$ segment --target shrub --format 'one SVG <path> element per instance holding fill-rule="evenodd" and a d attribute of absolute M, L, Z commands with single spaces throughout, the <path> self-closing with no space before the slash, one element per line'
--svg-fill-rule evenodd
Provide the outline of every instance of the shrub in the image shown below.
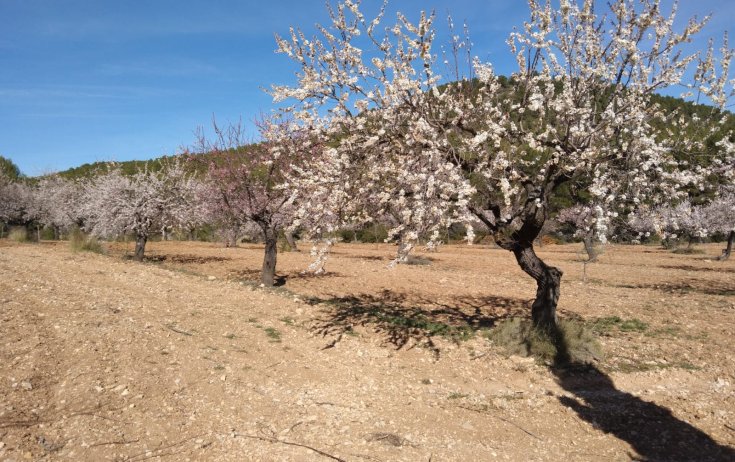
<path fill-rule="evenodd" d="M 704 250 L 696 248 L 688 247 L 684 248 L 678 248 L 671 251 L 675 254 L 682 254 L 686 255 L 699 254 L 705 254 Z"/>
<path fill-rule="evenodd" d="M 499 323 L 488 333 L 488 338 L 496 344 L 506 349 L 509 354 L 535 357 L 547 363 L 561 364 L 572 363 L 589 363 L 602 357 L 601 347 L 590 329 L 580 322 L 571 320 L 558 320 L 556 331 L 549 331 L 533 327 L 530 320 L 518 318 L 512 318 Z"/>
<path fill-rule="evenodd" d="M 589 327 L 594 331 L 601 334 L 607 333 L 616 328 L 624 332 L 645 332 L 648 328 L 648 324 L 636 318 L 626 320 L 616 316 L 609 316 L 595 319 L 589 323 Z"/>
<path fill-rule="evenodd" d="M 427 257 L 420 256 L 414 255 L 409 255 L 404 263 L 403 261 L 402 264 L 411 265 L 416 265 L 423 266 L 432 264 L 432 259 Z"/>
<path fill-rule="evenodd" d="M 8 238 L 13 241 L 21 243 L 29 242 L 29 235 L 28 230 L 24 227 L 12 227 L 8 235 Z"/>
<path fill-rule="evenodd" d="M 384 242 L 388 238 L 388 234 L 387 229 L 384 225 L 380 224 L 374 224 L 357 231 L 357 240 L 363 243 L 380 243 Z M 350 234 L 350 241 L 352 240 L 352 236 Z"/>
<path fill-rule="evenodd" d="M 40 231 L 40 236 L 41 240 L 55 240 L 56 238 L 56 234 L 53 228 L 48 226 L 43 228 Z"/>
<path fill-rule="evenodd" d="M 87 235 L 77 228 L 71 231 L 69 238 L 70 249 L 75 252 L 84 251 L 92 252 L 102 254 L 106 253 L 102 244 L 96 237 Z"/>

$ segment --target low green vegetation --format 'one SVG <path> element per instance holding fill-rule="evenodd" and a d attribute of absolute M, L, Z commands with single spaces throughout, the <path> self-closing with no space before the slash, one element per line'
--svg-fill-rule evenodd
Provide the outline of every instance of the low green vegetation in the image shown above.
<path fill-rule="evenodd" d="M 691 255 L 696 254 L 705 254 L 704 250 L 696 248 L 685 247 L 683 248 L 678 248 L 672 251 L 675 254 Z"/>
<path fill-rule="evenodd" d="M 77 228 L 71 231 L 69 238 L 69 244 L 72 251 L 77 252 L 86 251 L 101 254 L 105 254 L 106 252 L 102 244 L 96 237 L 87 235 Z"/>
<path fill-rule="evenodd" d="M 607 334 L 615 330 L 626 332 L 637 332 L 641 333 L 647 331 L 649 327 L 648 324 L 636 318 L 626 320 L 616 316 L 598 318 L 588 323 L 592 330 L 599 334 Z"/>
<path fill-rule="evenodd" d="M 20 243 L 25 243 L 30 241 L 28 232 L 25 227 L 14 227 L 9 231 L 8 238 L 11 240 Z"/>
<path fill-rule="evenodd" d="M 406 260 L 403 264 L 409 265 L 424 266 L 431 265 L 433 260 L 427 257 L 413 255 L 409 255 Z"/>
<path fill-rule="evenodd" d="M 619 362 L 612 366 L 612 370 L 613 370 L 623 373 L 628 373 L 645 372 L 654 370 L 675 369 L 680 369 L 694 371 L 701 370 L 701 367 L 696 366 L 686 361 L 666 363 L 659 362 L 641 361 L 629 361 L 627 362 Z"/>
<path fill-rule="evenodd" d="M 469 340 L 474 335 L 474 331 L 470 326 L 464 325 L 457 326 L 451 325 L 438 321 L 434 321 L 421 314 L 409 314 L 405 315 L 395 314 L 387 314 L 377 310 L 371 310 L 369 314 L 377 321 L 391 326 L 395 328 L 409 330 L 416 329 L 424 332 L 427 337 L 438 336 L 450 339 L 456 342 Z"/>
<path fill-rule="evenodd" d="M 265 327 L 263 329 L 266 334 L 270 339 L 271 342 L 281 342 L 281 336 L 280 332 L 276 329 L 272 327 Z"/>
<path fill-rule="evenodd" d="M 280 321 L 289 326 L 293 326 L 295 324 L 295 320 L 292 318 L 288 317 L 284 317 L 280 319 Z"/>
<path fill-rule="evenodd" d="M 602 357 L 602 349 L 594 334 L 593 330 L 580 321 L 562 319 L 558 321 L 558 328 L 554 333 L 542 329 L 534 328 L 530 320 L 519 318 L 511 318 L 500 322 L 486 335 L 493 343 L 505 349 L 508 354 L 534 357 L 546 363 L 553 364 L 578 363 L 590 363 L 594 361 L 599 361 Z"/>

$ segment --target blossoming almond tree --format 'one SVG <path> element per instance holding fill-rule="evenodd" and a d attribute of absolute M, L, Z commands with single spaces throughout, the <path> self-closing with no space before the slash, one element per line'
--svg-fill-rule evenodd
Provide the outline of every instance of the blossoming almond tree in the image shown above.
<path fill-rule="evenodd" d="M 3 234 L 5 225 L 22 224 L 27 224 L 29 214 L 28 211 L 31 207 L 32 199 L 32 191 L 28 185 L 16 177 L 12 177 L 3 171 L 0 171 L 0 225 L 4 226 L 0 230 L 0 237 Z"/>
<path fill-rule="evenodd" d="M 40 179 L 33 189 L 33 213 L 37 221 L 42 225 L 53 228 L 55 236 L 59 236 L 61 232 L 67 232 L 72 226 L 82 226 L 83 217 L 79 206 L 83 201 L 84 185 L 81 181 L 65 179 L 57 175 L 51 175 Z"/>
<path fill-rule="evenodd" d="M 95 235 L 104 238 L 113 238 L 129 233 L 134 235 L 136 241 L 134 258 L 139 261 L 143 260 L 147 241 L 153 234 L 158 232 L 165 226 L 179 226 L 189 215 L 189 209 L 193 206 L 196 195 L 196 181 L 191 174 L 186 172 L 181 162 L 174 160 L 158 171 L 153 171 L 146 168 L 132 175 L 124 175 L 119 168 L 112 168 L 109 172 L 99 175 L 91 181 L 85 192 L 87 199 L 83 205 L 83 214 L 85 218 L 85 229 Z"/>
<path fill-rule="evenodd" d="M 560 210 L 556 217 L 557 222 L 571 225 L 575 231 L 575 237 L 582 238 L 585 250 L 588 256 L 588 262 L 594 262 L 598 259 L 599 253 L 595 246 L 596 242 L 606 243 L 610 229 L 609 224 L 609 217 L 605 216 L 605 212 L 602 207 L 591 205 L 586 205 L 578 204 L 574 206 Z"/>
<path fill-rule="evenodd" d="M 735 241 L 735 140 L 724 138 L 716 144 L 727 152 L 723 161 L 718 160 L 714 164 L 714 173 L 720 179 L 721 185 L 716 198 L 706 207 L 705 214 L 710 222 L 710 226 L 713 231 L 722 233 L 728 236 L 726 247 L 719 258 L 721 260 L 727 260 L 732 253 L 733 241 Z"/>
<path fill-rule="evenodd" d="M 633 236 L 632 242 L 637 244 L 645 241 L 654 236 L 661 234 L 661 225 L 648 207 L 642 207 L 628 215 L 623 223 L 624 229 L 632 234 Z"/>
<path fill-rule="evenodd" d="M 720 233 L 727 236 L 727 241 L 726 246 L 718 260 L 726 260 L 730 258 L 732 251 L 733 243 L 735 240 L 735 191 L 729 191 L 724 188 L 719 196 L 704 207 L 703 214 L 706 218 L 707 224 L 710 231 Z"/>
<path fill-rule="evenodd" d="M 208 155 L 209 163 L 204 196 L 210 215 L 238 227 L 248 223 L 256 224 L 262 233 L 265 244 L 261 281 L 265 286 L 274 286 L 279 232 L 293 222 L 292 191 L 286 184 L 285 179 L 291 170 L 299 166 L 308 150 L 292 141 L 293 133 L 287 133 L 288 124 L 263 119 L 258 124 L 266 139 L 279 140 L 257 144 L 248 143 L 245 139 L 241 124 L 232 124 L 223 129 L 214 124 L 215 137 L 210 141 L 200 132 L 195 152 Z"/>
<path fill-rule="evenodd" d="M 618 0 L 610 2 L 604 14 L 598 14 L 594 1 L 529 1 L 530 19 L 508 39 L 519 68 L 509 79 L 496 75 L 491 65 L 475 60 L 470 77 L 442 84 L 435 68 L 433 16 L 422 13 L 416 23 L 399 13 L 395 25 L 383 27 L 384 9 L 373 19 L 365 18 L 358 1 L 346 0 L 329 9 L 331 24 L 319 27 L 320 36 L 309 38 L 294 28 L 288 38 L 277 37 L 278 48 L 300 66 L 295 86 L 273 86 L 275 101 L 296 101 L 285 109 L 306 128 L 334 148 L 320 163 L 336 159 L 369 180 L 358 184 L 364 190 L 352 200 L 367 203 L 379 197 L 381 172 L 416 164 L 426 165 L 425 176 L 404 176 L 412 185 L 432 180 L 439 202 L 431 206 L 433 213 L 461 221 L 469 212 L 486 225 L 499 246 L 513 253 L 520 267 L 537 282 L 536 298 L 531 309 L 535 326 L 554 326 L 562 271 L 541 261 L 532 247 L 547 217 L 550 201 L 567 182 L 583 185 L 596 204 L 605 209 L 679 196 L 683 186 L 703 188 L 707 172 L 680 161 L 678 154 L 698 149 L 681 124 L 691 123 L 661 109 L 651 96 L 658 91 L 683 84 L 696 88 L 717 106 L 726 104 L 730 50 L 724 46 L 718 66 L 711 53 L 691 51 L 688 42 L 707 22 L 691 20 L 680 30 L 674 29 L 676 10 L 664 15 L 660 2 L 652 0 Z M 419 195 L 412 192 L 413 207 L 428 207 Z M 723 117 L 722 112 L 712 111 L 712 117 Z M 720 124 L 709 124 L 714 133 Z M 711 133 L 721 139 L 729 134 Z"/>
<path fill-rule="evenodd" d="M 675 205 L 669 204 L 664 204 L 653 211 L 655 218 L 658 221 L 663 240 L 676 242 L 682 239 L 686 239 L 688 243 L 688 248 L 691 248 L 695 241 L 705 238 L 711 231 L 708 227 L 708 220 L 706 215 L 702 206 L 694 205 L 687 199 Z"/>

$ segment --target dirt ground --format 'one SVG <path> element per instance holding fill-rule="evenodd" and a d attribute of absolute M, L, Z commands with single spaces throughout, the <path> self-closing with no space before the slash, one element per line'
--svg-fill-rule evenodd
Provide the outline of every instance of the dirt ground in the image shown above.
<path fill-rule="evenodd" d="M 608 246 L 597 264 L 583 265 L 580 245 L 544 246 L 538 255 L 564 271 L 559 316 L 583 321 L 598 334 L 605 355 L 588 368 L 558 369 L 526 357 L 512 356 L 486 338 L 489 331 L 509 317 L 528 317 L 535 286 L 507 252 L 485 246 L 445 246 L 437 253 L 417 253 L 422 264 L 385 268 L 396 248 L 388 245 L 338 244 L 327 264 L 327 275 L 310 278 L 299 273 L 311 261 L 307 251 L 279 254 L 280 288 L 265 290 L 256 284 L 263 248 L 252 244 L 230 249 L 207 243 L 149 242 L 147 264 L 121 258 L 133 244 L 113 244 L 108 255 L 72 253 L 66 243 L 17 244 L 0 240 L 0 460 L 102 460 L 445 461 L 503 460 L 520 461 L 735 460 L 735 261 L 713 261 L 721 245 L 700 245 L 705 254 L 681 255 L 650 246 Z"/>

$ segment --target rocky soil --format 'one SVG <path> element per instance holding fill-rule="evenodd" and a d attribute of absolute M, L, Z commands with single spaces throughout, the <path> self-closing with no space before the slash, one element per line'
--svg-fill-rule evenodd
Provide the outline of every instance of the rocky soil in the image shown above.
<path fill-rule="evenodd" d="M 558 369 L 526 357 L 512 356 L 486 338 L 487 333 L 510 317 L 527 316 L 535 287 L 506 252 L 485 246 L 446 246 L 437 253 L 418 253 L 420 264 L 385 268 L 395 248 L 387 245 L 338 245 L 323 277 L 301 275 L 309 260 L 308 252 L 279 254 L 280 288 L 265 290 L 256 283 L 263 248 L 253 244 L 230 250 L 206 243 L 150 242 L 147 264 L 121 258 L 133 244 L 113 244 L 108 255 L 71 252 L 65 243 L 20 244 L 0 242 L 0 460 L 157 460 L 430 461 L 507 460 L 518 461 L 735 460 L 735 339 L 735 262 L 712 261 L 720 246 L 701 246 L 705 254 L 679 255 L 651 246 L 609 246 L 597 264 L 583 265 L 578 245 L 544 246 L 541 257 L 564 270 L 560 316 L 582 321 L 598 334 L 605 355 L 587 368 Z"/>

